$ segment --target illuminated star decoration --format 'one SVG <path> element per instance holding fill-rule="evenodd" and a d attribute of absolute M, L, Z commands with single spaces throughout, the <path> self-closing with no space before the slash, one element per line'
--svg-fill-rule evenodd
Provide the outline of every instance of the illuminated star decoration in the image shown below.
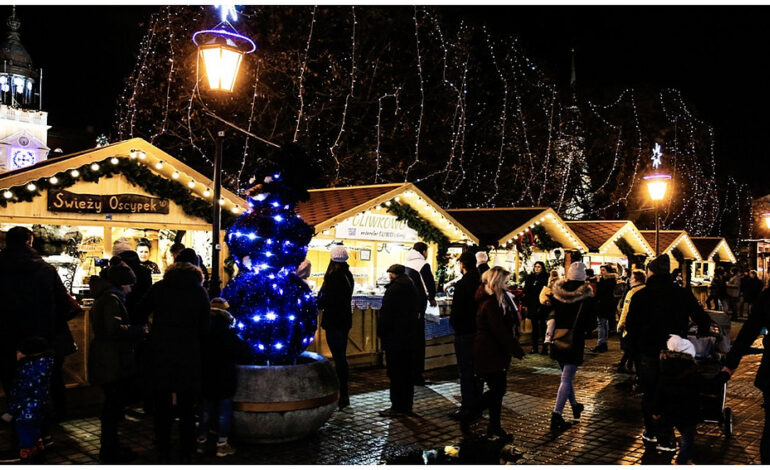
<path fill-rule="evenodd" d="M 659 143 L 655 143 L 653 150 L 652 162 L 653 168 L 657 169 L 661 164 L 662 152 L 661 148 Z"/>
<path fill-rule="evenodd" d="M 228 17 L 232 19 L 232 21 L 237 21 L 237 12 L 235 4 L 218 4 L 213 6 L 220 11 L 220 15 L 221 21 L 228 21 Z"/>

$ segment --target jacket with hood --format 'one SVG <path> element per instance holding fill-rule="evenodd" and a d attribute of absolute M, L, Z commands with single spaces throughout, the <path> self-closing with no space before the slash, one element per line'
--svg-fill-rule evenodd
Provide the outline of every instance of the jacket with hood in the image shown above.
<path fill-rule="evenodd" d="M 132 250 L 126 250 L 117 255 L 131 268 L 136 277 L 136 283 L 133 287 L 132 291 L 126 296 L 125 306 L 129 314 L 129 318 L 132 324 L 142 325 L 147 323 L 147 318 L 143 318 L 138 310 L 141 301 L 149 290 L 152 285 L 152 272 L 142 264 L 136 252 Z"/>
<path fill-rule="evenodd" d="M 435 280 L 430 266 L 421 253 L 413 249 L 407 253 L 404 265 L 406 268 L 406 273 L 411 278 L 414 285 L 417 290 L 420 319 L 423 318 L 429 300 L 435 300 L 436 290 Z"/>
<path fill-rule="evenodd" d="M 599 280 L 596 291 L 596 312 L 598 317 L 602 319 L 609 319 L 614 317 L 617 307 L 618 302 L 615 296 L 615 288 L 617 283 L 618 277 L 616 273 L 606 273 Z"/>
<path fill-rule="evenodd" d="M 473 362 L 476 372 L 481 375 L 508 370 L 512 357 L 524 358 L 524 352 L 515 336 L 514 331 L 519 322 L 515 304 L 506 301 L 506 308 L 501 307 L 496 296 L 488 294 L 481 284 L 477 290 L 475 296 L 478 306 L 476 317 L 476 335 L 473 342 Z"/>
<path fill-rule="evenodd" d="M 677 287 L 668 274 L 653 274 L 647 280 L 645 287 L 635 292 L 630 302 L 626 322 L 627 337 L 632 350 L 637 351 L 648 357 L 657 358 L 660 351 L 666 348 L 666 342 L 672 333 L 683 337 L 687 336 L 690 320 L 698 325 L 698 334 L 705 335 L 709 330 L 711 319 L 704 311 L 689 289 Z"/>
<path fill-rule="evenodd" d="M 15 361 L 15 350 L 30 354 L 46 351 L 52 352 L 56 347 L 56 339 L 69 331 L 65 321 L 74 316 L 79 310 L 63 284 L 55 268 L 43 260 L 36 250 L 25 245 L 4 250 L 0 254 L 0 346 L 4 355 L 12 354 Z M 63 333 L 62 328 L 68 330 Z"/>
<path fill-rule="evenodd" d="M 591 314 L 587 309 L 593 296 L 593 291 L 590 285 L 583 281 L 574 281 L 559 280 L 552 285 L 551 302 L 554 313 L 555 329 L 572 329 L 573 338 L 572 347 L 567 351 L 561 351 L 551 347 L 551 357 L 562 364 L 581 365 L 583 361 L 585 342 L 585 332 L 592 319 Z"/>
<path fill-rule="evenodd" d="M 455 333 L 461 335 L 474 334 L 476 331 L 476 317 L 477 305 L 475 297 L 476 292 L 481 282 L 479 271 L 473 267 L 465 273 L 462 277 L 455 285 L 450 316 L 450 323 Z"/>
<path fill-rule="evenodd" d="M 345 266 L 329 274 L 322 285 L 318 295 L 318 308 L 323 310 L 321 325 L 323 329 L 337 329 L 347 331 L 352 327 L 352 310 L 351 301 L 354 288 L 354 279 L 347 263 L 341 263 Z"/>
<path fill-rule="evenodd" d="M 162 280 L 153 285 L 140 304 L 140 313 L 146 317 L 152 314 L 152 325 L 149 344 L 149 354 L 151 358 L 150 375 L 156 388 L 165 391 L 199 391 L 201 376 L 201 344 L 209 326 L 209 297 L 202 285 L 203 275 L 199 268 L 187 262 L 178 262 L 169 266 Z"/>
<path fill-rule="evenodd" d="M 540 301 L 540 294 L 544 288 L 548 286 L 549 275 L 543 271 L 538 274 L 532 273 L 526 278 L 524 286 L 524 298 L 527 309 L 527 318 L 537 319 L 542 317 L 545 313 Z"/>
<path fill-rule="evenodd" d="M 251 358 L 251 352 L 247 343 L 237 336 L 235 330 L 231 328 L 234 320 L 230 313 L 222 309 L 210 308 L 210 327 L 202 342 L 203 360 L 203 371 L 202 394 L 205 399 L 212 401 L 218 401 L 235 395 L 237 384 L 237 364 L 248 363 Z"/>
<path fill-rule="evenodd" d="M 402 274 L 393 279 L 387 287 L 383 298 L 378 320 L 377 331 L 382 343 L 383 349 L 391 351 L 409 351 L 413 342 L 413 338 L 416 333 L 415 328 L 415 320 L 418 314 L 417 290 L 409 276 Z"/>
<path fill-rule="evenodd" d="M 699 396 L 704 385 L 693 357 L 687 353 L 670 351 L 666 350 L 660 353 L 660 375 L 654 395 L 653 408 L 653 413 L 664 417 L 667 422 L 676 426 L 689 426 L 698 424 L 701 418 Z"/>
<path fill-rule="evenodd" d="M 89 318 L 94 335 L 89 347 L 88 367 L 89 371 L 89 380 L 92 384 L 101 385 L 129 378 L 137 372 L 136 363 L 135 346 L 143 332 L 143 326 L 130 326 L 123 293 L 109 282 L 99 276 L 92 276 L 89 283 L 91 292 L 95 299 L 89 314 Z"/>

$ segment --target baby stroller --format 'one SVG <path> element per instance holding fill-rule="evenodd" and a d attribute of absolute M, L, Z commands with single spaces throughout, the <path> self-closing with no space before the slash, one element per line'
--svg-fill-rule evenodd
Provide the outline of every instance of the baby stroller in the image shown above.
<path fill-rule="evenodd" d="M 732 435 L 732 429 L 733 425 L 731 408 L 725 406 L 727 384 L 715 379 L 721 369 L 723 356 L 730 351 L 730 339 L 719 326 L 713 325 L 709 336 L 700 337 L 696 336 L 697 327 L 691 327 L 687 339 L 694 344 L 696 352 L 695 359 L 698 367 L 702 385 L 699 396 L 702 421 L 706 423 L 717 424 L 728 438 Z"/>

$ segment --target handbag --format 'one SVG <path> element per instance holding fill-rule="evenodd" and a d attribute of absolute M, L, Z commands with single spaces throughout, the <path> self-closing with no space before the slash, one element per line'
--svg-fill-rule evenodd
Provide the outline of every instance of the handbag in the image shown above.
<path fill-rule="evenodd" d="M 554 330 L 552 348 L 560 352 L 566 352 L 571 350 L 573 346 L 574 332 L 580 314 L 584 304 L 584 300 L 580 305 L 574 321 L 572 327 L 568 329 L 563 328 Z"/>

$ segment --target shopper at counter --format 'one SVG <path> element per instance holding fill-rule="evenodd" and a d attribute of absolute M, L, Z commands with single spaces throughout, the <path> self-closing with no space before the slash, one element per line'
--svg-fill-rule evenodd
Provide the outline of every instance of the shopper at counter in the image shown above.
<path fill-rule="evenodd" d="M 391 408 L 379 411 L 379 415 L 385 417 L 399 417 L 412 412 L 414 394 L 413 371 L 413 350 L 415 343 L 413 336 L 421 334 L 415 326 L 414 318 L 420 306 L 418 299 L 418 290 L 408 275 L 403 265 L 396 264 L 389 267 L 387 271 L 391 281 L 386 288 L 383 298 L 377 325 L 377 333 L 380 338 L 386 356 L 387 374 L 390 380 L 390 394 Z"/>
<path fill-rule="evenodd" d="M 413 351 L 413 376 L 415 385 L 426 385 L 423 377 L 425 357 L 425 312 L 429 303 L 434 308 L 437 304 L 435 299 L 436 291 L 436 286 L 431 267 L 427 261 L 428 247 L 424 242 L 417 242 L 407 254 L 405 265 L 406 274 L 410 277 L 417 290 L 418 300 L 417 333 L 414 338 L 415 344 Z"/>
<path fill-rule="evenodd" d="M 327 344 L 334 360 L 336 372 L 340 383 L 339 409 L 343 409 L 349 405 L 348 379 L 349 371 L 346 354 L 349 332 L 352 326 L 352 310 L 351 303 L 354 286 L 354 279 L 347 262 L 349 256 L 344 246 L 335 244 L 330 251 L 331 260 L 325 274 L 323 283 L 317 297 L 317 306 L 322 312 L 321 327 L 325 330 Z"/>
<path fill-rule="evenodd" d="M 140 310 L 147 315 L 152 314 L 152 328 L 150 336 L 151 376 L 155 402 L 155 432 L 159 463 L 170 463 L 171 429 L 174 418 L 172 399 L 176 396 L 176 408 L 180 421 L 180 463 L 190 463 L 195 441 L 194 405 L 201 387 L 201 343 L 208 329 L 210 307 L 208 294 L 202 285 L 203 274 L 197 264 L 197 254 L 191 249 L 185 249 L 177 257 L 175 263 L 169 266 L 162 280 L 154 284 L 140 305 Z"/>
<path fill-rule="evenodd" d="M 450 316 L 450 322 L 455 334 L 454 342 L 461 393 L 461 406 L 449 414 L 450 418 L 463 420 L 477 413 L 483 385 L 475 375 L 473 361 L 473 343 L 476 332 L 476 318 L 477 304 L 475 298 L 475 294 L 481 283 L 481 278 L 475 263 L 479 256 L 474 257 L 471 253 L 465 252 L 460 256 L 459 261 L 462 277 L 455 285 Z"/>

